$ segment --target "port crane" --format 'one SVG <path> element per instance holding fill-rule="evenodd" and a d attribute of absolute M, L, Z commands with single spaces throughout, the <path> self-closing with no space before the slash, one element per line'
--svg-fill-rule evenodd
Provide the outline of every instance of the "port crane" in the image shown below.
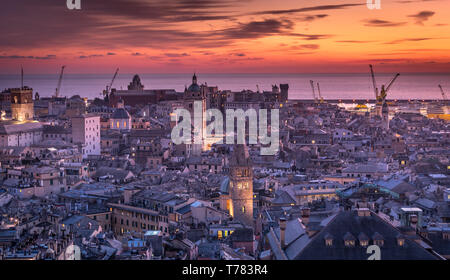
<path fill-rule="evenodd" d="M 440 88 L 441 94 L 443 98 L 444 101 L 447 101 L 447 97 L 446 94 L 443 89 L 441 85 L 439 83 L 438 87 Z"/>
<path fill-rule="evenodd" d="M 317 86 L 318 92 L 320 103 L 323 103 L 324 101 L 323 97 L 322 97 L 320 89 L 319 82 L 317 82 Z"/>
<path fill-rule="evenodd" d="M 119 69 L 120 68 L 117 68 L 109 85 L 107 85 L 105 90 L 103 90 L 103 95 L 105 98 L 109 97 L 110 92 L 112 88 L 113 83 L 115 80 L 117 76 Z"/>
<path fill-rule="evenodd" d="M 370 67 L 372 82 L 373 82 L 373 86 L 375 95 L 375 98 L 378 99 L 378 89 L 376 85 L 375 77 L 374 74 L 373 67 L 370 63 L 369 67 Z"/>
<path fill-rule="evenodd" d="M 312 89 L 312 93 L 314 102 L 316 102 L 316 98 L 314 84 L 313 80 L 310 80 L 310 84 Z"/>
<path fill-rule="evenodd" d="M 384 102 L 387 96 L 387 93 L 388 91 L 391 87 L 400 74 L 398 72 L 391 80 L 386 88 L 384 84 L 383 86 L 382 84 L 381 89 L 379 96 L 379 100 L 382 102 Z"/>
<path fill-rule="evenodd" d="M 62 66 L 61 69 L 61 70 L 58 81 L 57 88 L 55 90 L 55 97 L 58 98 L 59 96 L 61 86 L 63 75 L 64 70 L 66 66 Z"/>
<path fill-rule="evenodd" d="M 391 87 L 400 74 L 398 73 L 394 76 L 388 84 L 386 88 L 385 85 L 383 85 L 381 86 L 381 90 L 379 93 L 377 88 L 374 74 L 373 67 L 372 65 L 369 65 L 371 73 L 372 81 L 374 89 L 375 96 L 378 104 L 379 102 L 380 104 L 384 102 L 385 102 L 387 95 L 388 92 Z"/>

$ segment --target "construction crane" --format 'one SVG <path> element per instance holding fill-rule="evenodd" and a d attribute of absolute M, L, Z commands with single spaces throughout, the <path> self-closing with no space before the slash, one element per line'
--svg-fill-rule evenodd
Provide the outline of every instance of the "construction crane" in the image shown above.
<path fill-rule="evenodd" d="M 383 103 L 385 100 L 387 96 L 387 93 L 390 88 L 393 84 L 400 74 L 398 73 L 392 78 L 387 87 L 384 85 L 381 86 L 381 90 L 379 94 L 378 91 L 378 89 L 376 85 L 375 77 L 373 69 L 373 67 L 370 63 L 369 67 L 370 67 L 372 81 L 375 95 L 377 103 Z"/>
<path fill-rule="evenodd" d="M 441 85 L 439 83 L 438 87 L 440 88 L 441 94 L 443 98 L 444 101 L 447 101 L 447 97 Z"/>
<path fill-rule="evenodd" d="M 375 95 L 375 98 L 378 99 L 378 89 L 376 85 L 375 77 L 374 74 L 373 67 L 370 63 L 369 67 L 370 67 L 372 82 L 373 82 L 373 86 Z"/>
<path fill-rule="evenodd" d="M 317 82 L 317 86 L 318 92 L 320 103 L 323 103 L 324 101 L 323 97 L 321 96 L 320 85 L 319 87 L 319 82 Z"/>
<path fill-rule="evenodd" d="M 387 93 L 388 91 L 391 87 L 400 74 L 398 72 L 391 80 L 386 88 L 385 85 L 382 85 L 380 93 L 379 98 L 380 101 L 384 102 L 387 96 Z"/>
<path fill-rule="evenodd" d="M 103 96 L 105 97 L 109 97 L 110 92 L 112 88 L 113 83 L 117 76 L 119 69 L 120 68 L 117 68 L 111 81 L 109 85 L 107 85 L 105 90 L 103 92 Z"/>
<path fill-rule="evenodd" d="M 63 75 L 64 70 L 66 66 L 62 66 L 61 69 L 60 75 L 58 81 L 57 87 L 55 91 L 55 97 L 58 98 L 59 96 L 61 86 Z"/>
<path fill-rule="evenodd" d="M 311 87 L 312 89 L 312 93 L 314 102 L 316 102 L 316 97 L 315 93 L 314 84 L 313 80 L 310 80 Z"/>

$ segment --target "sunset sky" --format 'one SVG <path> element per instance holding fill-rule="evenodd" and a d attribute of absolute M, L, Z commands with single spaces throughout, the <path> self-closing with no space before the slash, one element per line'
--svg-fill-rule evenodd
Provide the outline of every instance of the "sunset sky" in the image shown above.
<path fill-rule="evenodd" d="M 0 11 L 0 74 L 19 73 L 21 64 L 30 73 L 57 73 L 62 65 L 67 65 L 66 73 L 112 73 L 119 66 L 121 73 L 189 73 L 194 71 L 206 73 L 302 73 L 367 72 L 367 63 L 376 64 L 378 72 L 450 72 L 450 0 L 381 0 L 381 10 L 369 10 L 366 6 L 366 0 L 187 0 L 81 0 L 82 10 L 67 10 L 66 0 L 16 0 L 12 1 L 2 1 Z"/>

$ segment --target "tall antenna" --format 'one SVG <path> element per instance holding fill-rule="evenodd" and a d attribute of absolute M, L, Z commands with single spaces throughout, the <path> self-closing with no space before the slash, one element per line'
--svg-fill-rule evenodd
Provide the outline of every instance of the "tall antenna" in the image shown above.
<path fill-rule="evenodd" d="M 23 86 L 24 82 L 24 75 L 23 66 L 21 66 L 21 89 L 23 89 L 24 85 Z"/>

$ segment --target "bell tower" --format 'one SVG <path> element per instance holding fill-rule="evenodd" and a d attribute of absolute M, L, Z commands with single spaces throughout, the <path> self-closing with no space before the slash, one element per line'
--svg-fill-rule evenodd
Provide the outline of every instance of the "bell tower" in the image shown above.
<path fill-rule="evenodd" d="M 381 109 L 382 115 L 382 121 L 383 127 L 385 130 L 389 130 L 389 108 L 387 103 L 385 101 L 382 106 L 382 111 Z"/>
<path fill-rule="evenodd" d="M 32 89 L 27 87 L 23 87 L 21 88 L 15 88 L 10 90 L 11 96 L 11 107 L 12 119 L 19 121 L 32 120 L 34 116 L 34 105 L 32 95 Z"/>
<path fill-rule="evenodd" d="M 195 73 L 192 78 L 192 83 L 189 87 L 185 89 L 183 100 L 184 108 L 190 112 L 192 118 L 191 121 L 195 129 L 192 132 L 192 144 L 188 144 L 187 147 L 188 155 L 192 155 L 199 156 L 201 152 L 206 150 L 206 140 L 205 142 L 206 134 L 206 94 L 197 83 L 197 77 Z M 198 131 L 198 134 L 201 139 L 201 143 L 195 143 L 194 131 Z"/>
<path fill-rule="evenodd" d="M 251 159 L 246 144 L 236 144 L 229 164 L 230 170 L 230 194 L 232 203 L 230 212 L 233 218 L 241 222 L 244 226 L 254 228 L 253 207 L 253 172 Z"/>

